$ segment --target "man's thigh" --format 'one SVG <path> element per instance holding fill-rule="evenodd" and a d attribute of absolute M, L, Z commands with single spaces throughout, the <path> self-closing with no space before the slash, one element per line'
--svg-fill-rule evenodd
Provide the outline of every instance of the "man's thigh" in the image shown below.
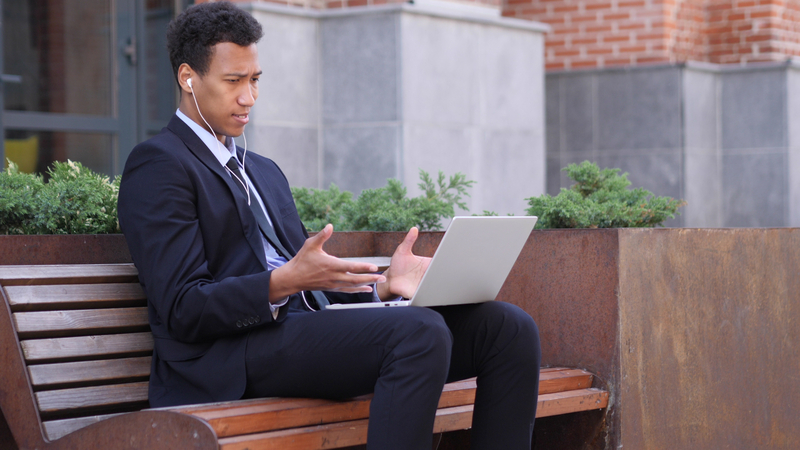
<path fill-rule="evenodd" d="M 247 397 L 275 396 L 332 398 L 347 398 L 372 392 L 383 367 L 395 356 L 393 351 L 402 342 L 405 348 L 419 348 L 422 352 L 427 344 L 418 331 L 423 328 L 445 328 L 444 320 L 439 314 L 426 308 L 409 307 L 290 313 L 282 323 L 263 327 L 249 334 L 246 354 L 247 372 Z"/>

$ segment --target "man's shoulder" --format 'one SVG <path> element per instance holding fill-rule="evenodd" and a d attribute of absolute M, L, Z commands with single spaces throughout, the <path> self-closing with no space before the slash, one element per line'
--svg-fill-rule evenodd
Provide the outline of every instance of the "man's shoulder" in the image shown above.
<path fill-rule="evenodd" d="M 249 150 L 246 155 L 245 158 L 251 162 L 263 167 L 273 167 L 278 168 L 277 164 L 271 159 L 267 157 L 257 153 L 251 150 Z M 241 147 L 236 147 L 239 151 L 239 155 L 241 156 Z"/>
<path fill-rule="evenodd" d="M 132 154 L 137 152 L 159 150 L 167 152 L 174 152 L 183 148 L 187 146 L 186 145 L 181 138 L 168 128 L 164 127 L 157 135 L 153 136 L 146 140 L 141 142 L 134 147 Z"/>
<path fill-rule="evenodd" d="M 130 167 L 135 167 L 148 162 L 164 160 L 181 161 L 185 161 L 190 155 L 187 144 L 183 138 L 177 134 L 169 127 L 165 127 L 156 135 L 136 145 L 132 150 L 127 159 L 125 172 Z"/>
<path fill-rule="evenodd" d="M 263 175 L 268 178 L 273 180 L 277 177 L 281 178 L 285 180 L 286 178 L 284 174 L 276 162 L 269 158 L 249 150 L 246 156 L 246 165 L 249 167 L 256 167 L 263 172 Z M 241 156 L 241 146 L 238 149 Z"/>

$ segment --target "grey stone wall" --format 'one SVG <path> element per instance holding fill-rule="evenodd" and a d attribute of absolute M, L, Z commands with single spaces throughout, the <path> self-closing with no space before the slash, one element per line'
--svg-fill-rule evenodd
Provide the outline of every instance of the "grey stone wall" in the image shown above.
<path fill-rule="evenodd" d="M 548 193 L 555 194 L 570 182 L 560 169 L 570 163 L 591 160 L 603 167 L 616 167 L 628 172 L 633 185 L 645 187 L 656 194 L 686 199 L 688 203 L 681 216 L 667 222 L 667 226 L 709 227 L 800 226 L 800 159 L 797 154 L 800 135 L 800 71 L 790 63 L 731 67 L 705 64 L 676 65 L 629 69 L 609 69 L 576 73 L 551 73 L 546 76 Z"/>
<path fill-rule="evenodd" d="M 284 171 L 292 185 L 327 188 L 331 182 L 357 194 L 363 189 L 384 186 L 389 177 L 403 180 L 411 195 L 418 195 L 419 168 L 434 174 L 441 170 L 450 175 L 460 171 L 477 182 L 467 202 L 471 212 L 524 213 L 525 198 L 545 192 L 543 25 L 464 9 L 406 4 L 316 12 L 258 3 L 248 6 L 255 17 L 263 24 L 266 35 L 259 44 L 260 63 L 264 72 L 260 86 L 260 96 L 246 132 L 250 149 L 274 159 Z"/>

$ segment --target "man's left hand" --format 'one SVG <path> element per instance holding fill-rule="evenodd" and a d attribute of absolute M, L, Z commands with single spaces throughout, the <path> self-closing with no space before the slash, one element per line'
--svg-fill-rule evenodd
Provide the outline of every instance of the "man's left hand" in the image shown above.
<path fill-rule="evenodd" d="M 383 274 L 386 278 L 386 282 L 377 285 L 377 292 L 380 300 L 387 300 L 399 296 L 406 298 L 411 298 L 415 292 L 423 276 L 429 265 L 431 258 L 418 256 L 412 253 L 412 248 L 418 236 L 419 231 L 416 227 L 412 227 L 405 237 L 403 241 L 396 249 L 392 256 L 390 266 Z"/>

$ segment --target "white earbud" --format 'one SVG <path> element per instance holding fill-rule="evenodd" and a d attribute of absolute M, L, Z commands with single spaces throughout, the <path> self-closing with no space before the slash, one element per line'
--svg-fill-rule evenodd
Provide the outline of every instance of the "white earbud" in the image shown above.
<path fill-rule="evenodd" d="M 189 86 L 191 90 L 192 88 L 192 80 L 193 79 L 189 78 L 187 80 L 188 87 Z"/>

